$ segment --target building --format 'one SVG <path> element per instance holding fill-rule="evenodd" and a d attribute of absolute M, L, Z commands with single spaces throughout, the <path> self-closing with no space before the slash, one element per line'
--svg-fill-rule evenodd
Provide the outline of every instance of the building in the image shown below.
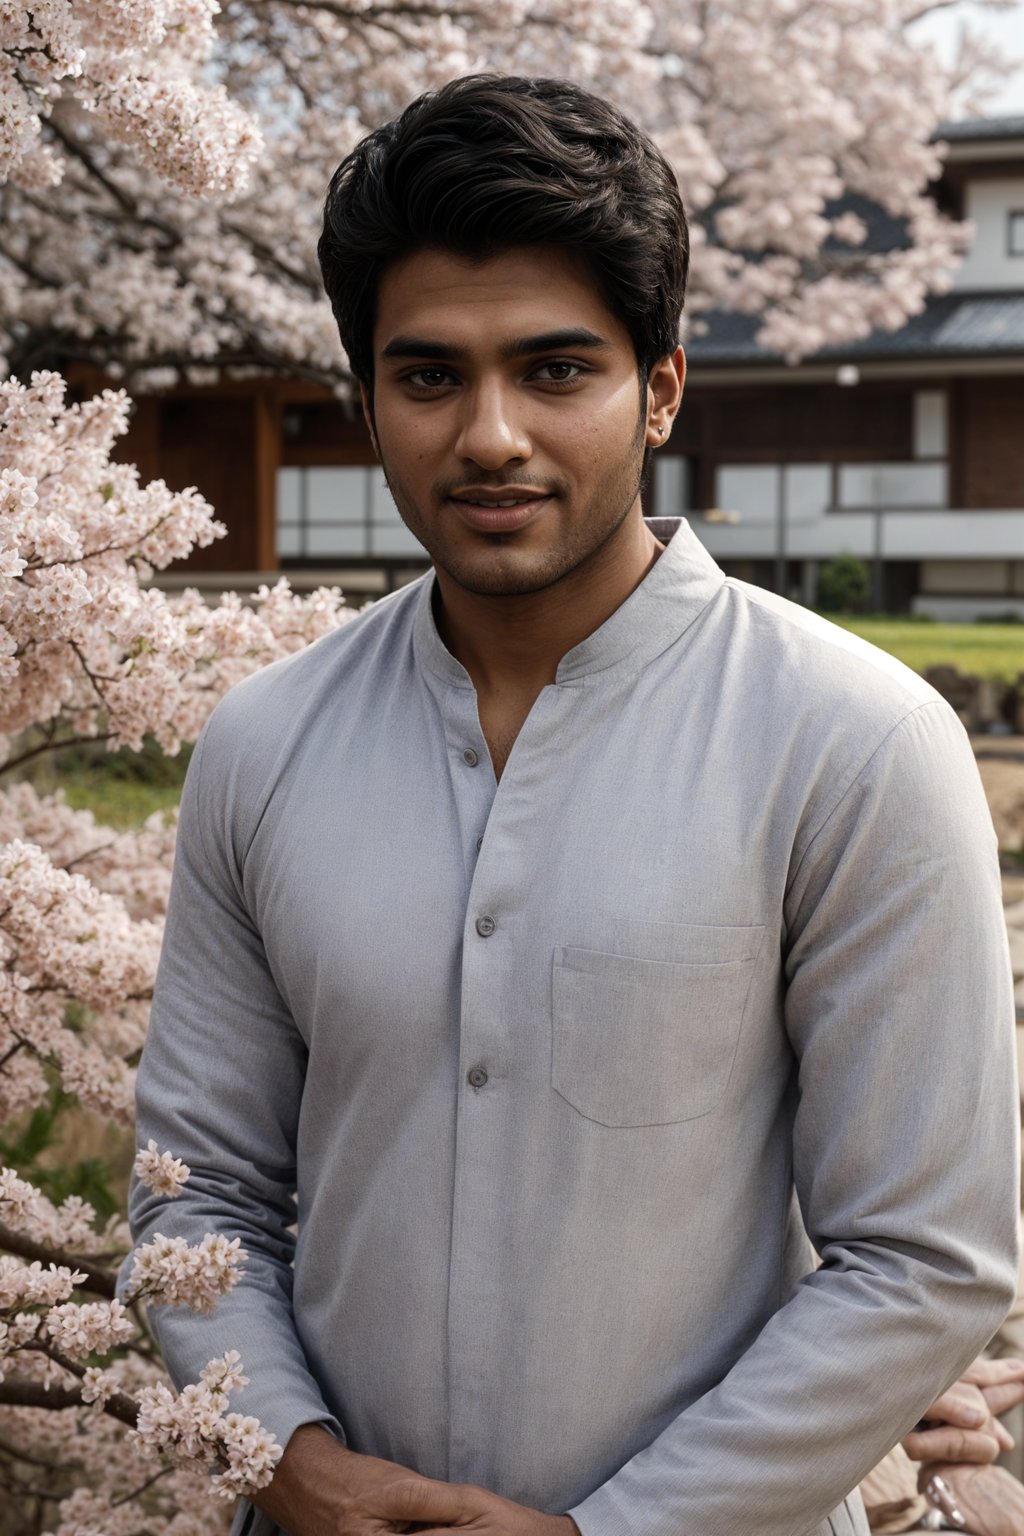
<path fill-rule="evenodd" d="M 952 618 L 1024 613 L 1024 117 L 946 124 L 937 135 L 950 143 L 943 176 L 932 192 L 943 209 L 977 223 L 976 239 L 949 295 L 935 298 L 901 330 L 820 352 L 794 368 L 755 346 L 753 319 L 735 314 L 713 314 L 707 334 L 688 343 L 689 372 L 684 403 L 669 443 L 656 454 L 646 510 L 653 515 L 687 515 L 715 558 L 731 573 L 813 603 L 821 562 L 847 550 L 870 562 L 882 607 Z M 123 451 L 147 479 L 160 474 L 172 485 L 197 484 L 229 527 L 229 535 L 161 579 L 161 585 L 245 586 L 284 570 L 297 588 L 335 581 L 355 597 L 390 589 L 424 570 L 426 555 L 401 522 L 378 470 L 360 414 L 312 387 L 291 381 L 267 380 L 178 388 L 163 397 L 141 397 Z M 878 249 L 904 238 L 898 222 L 856 202 Z"/>
<path fill-rule="evenodd" d="M 689 343 L 690 381 L 672 439 L 680 455 L 659 462 L 655 501 L 658 513 L 682 506 L 716 559 L 732 573 L 813 603 L 820 563 L 846 549 L 871 563 L 883 608 L 956 619 L 1011 612 L 1024 619 L 1024 117 L 948 124 L 936 135 L 950 143 L 943 176 L 933 193 L 943 210 L 976 223 L 976 238 L 952 288 L 896 333 L 877 332 L 860 343 L 822 351 L 793 369 L 753 344 L 754 320 L 732 314 L 713 315 L 707 335 Z M 899 226 L 860 206 L 877 249 L 901 239 Z"/>

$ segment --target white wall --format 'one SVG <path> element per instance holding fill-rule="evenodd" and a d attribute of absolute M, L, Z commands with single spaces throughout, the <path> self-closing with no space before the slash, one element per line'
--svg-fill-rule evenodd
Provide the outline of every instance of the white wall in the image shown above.
<path fill-rule="evenodd" d="M 884 557 L 905 560 L 977 559 L 992 560 L 1020 559 L 1024 544 L 1024 510 L 992 511 L 885 511 L 880 524 Z M 871 512 L 832 512 L 812 522 L 787 523 L 786 542 L 788 555 L 794 559 L 826 559 L 845 550 L 870 560 L 874 548 L 875 520 Z M 691 527 L 716 559 L 772 558 L 776 550 L 775 523 L 710 524 L 696 514 L 690 514 Z"/>
<path fill-rule="evenodd" d="M 1012 178 L 971 181 L 966 186 L 965 217 L 977 223 L 977 231 L 971 250 L 954 277 L 954 290 L 961 291 L 980 289 L 1008 290 L 1024 288 L 1024 256 L 1007 255 L 1009 210 L 1024 210 L 1024 176 Z"/>

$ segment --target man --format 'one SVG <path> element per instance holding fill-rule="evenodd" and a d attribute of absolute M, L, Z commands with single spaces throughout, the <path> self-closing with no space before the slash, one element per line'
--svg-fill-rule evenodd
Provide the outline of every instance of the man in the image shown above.
<path fill-rule="evenodd" d="M 1011 992 L 993 832 L 963 729 L 930 687 L 882 654 L 788 603 L 724 577 L 684 523 L 665 546 L 642 520 L 640 482 L 680 406 L 685 366 L 677 332 L 686 274 L 686 225 L 673 174 L 656 149 L 619 111 L 564 81 L 481 76 L 457 80 L 366 139 L 336 171 L 327 200 L 320 261 L 376 449 L 401 516 L 428 549 L 435 569 L 324 641 L 233 689 L 205 728 L 187 777 L 166 939 L 139 1083 L 139 1132 L 186 1159 L 193 1176 L 174 1206 L 134 1188 L 133 1233 L 237 1234 L 250 1255 L 245 1277 L 211 1317 L 157 1314 L 162 1346 L 179 1383 L 228 1346 L 240 1350 L 251 1384 L 240 1399 L 287 1447 L 273 1479 L 235 1529 L 319 1536 L 450 1530 L 497 1536 L 841 1536 L 866 1530 L 856 1483 L 972 1359 L 1010 1305 L 1016 1275 L 1017 1149 Z"/>

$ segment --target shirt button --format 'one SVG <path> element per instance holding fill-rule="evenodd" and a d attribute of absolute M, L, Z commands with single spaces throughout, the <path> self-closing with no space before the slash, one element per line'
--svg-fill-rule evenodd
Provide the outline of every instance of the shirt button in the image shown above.
<path fill-rule="evenodd" d="M 482 1067 L 474 1067 L 469 1070 L 467 1076 L 468 1080 L 471 1085 L 478 1088 L 484 1086 L 488 1079 L 488 1074 Z"/>
<path fill-rule="evenodd" d="M 464 761 L 468 766 L 473 767 L 477 765 L 479 760 L 477 752 L 471 748 L 466 748 L 463 753 L 463 757 Z"/>
<path fill-rule="evenodd" d="M 482 835 L 476 838 L 476 850 L 478 851 L 482 848 L 483 837 Z"/>
<path fill-rule="evenodd" d="M 489 937 L 495 930 L 496 925 L 494 919 L 490 916 L 485 915 L 478 918 L 475 924 L 477 933 L 482 937 Z"/>

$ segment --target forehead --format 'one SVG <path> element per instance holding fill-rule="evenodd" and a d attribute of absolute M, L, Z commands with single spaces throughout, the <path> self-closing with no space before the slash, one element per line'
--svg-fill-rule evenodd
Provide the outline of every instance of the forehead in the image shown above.
<path fill-rule="evenodd" d="M 632 341 L 622 321 L 609 309 L 583 256 L 554 246 L 515 248 L 478 263 L 445 251 L 426 249 L 414 252 L 387 267 L 379 279 L 374 330 L 374 354 L 378 358 L 391 337 L 402 333 L 481 350 L 504 339 L 573 327 L 587 327 L 632 355 Z"/>

